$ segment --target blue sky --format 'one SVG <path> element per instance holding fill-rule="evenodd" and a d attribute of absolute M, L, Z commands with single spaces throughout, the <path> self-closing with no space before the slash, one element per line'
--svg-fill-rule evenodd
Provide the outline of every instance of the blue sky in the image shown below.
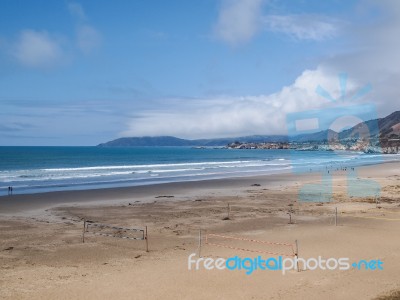
<path fill-rule="evenodd" d="M 344 72 L 349 74 L 348 92 L 352 93 L 369 82 L 374 86 L 373 92 L 363 100 L 375 103 L 380 116 L 396 110 L 397 93 L 394 84 L 398 78 L 398 43 L 400 6 L 398 1 L 315 1 L 242 0 L 162 1 L 36 1 L 2 0 L 0 4 L 0 145 L 93 145 L 123 136 L 170 135 L 187 138 L 222 137 L 255 134 L 286 134 L 285 120 L 287 113 L 323 108 L 326 103 L 315 92 L 315 86 L 321 85 L 334 94 L 339 92 L 337 73 Z"/>

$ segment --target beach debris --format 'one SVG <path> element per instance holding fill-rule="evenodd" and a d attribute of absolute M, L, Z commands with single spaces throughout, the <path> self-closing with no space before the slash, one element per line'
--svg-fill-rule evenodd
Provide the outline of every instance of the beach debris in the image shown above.
<path fill-rule="evenodd" d="M 6 248 L 2 251 L 9 251 L 14 249 L 15 248 L 11 246 Z"/>
<path fill-rule="evenodd" d="M 262 185 L 257 183 L 256 183 L 251 185 L 252 186 L 257 186 L 258 187 Z"/>
<path fill-rule="evenodd" d="M 179 245 L 175 246 L 174 250 L 187 250 L 185 248 Z"/>
<path fill-rule="evenodd" d="M 154 197 L 156 198 L 174 198 L 174 196 L 172 195 L 160 195 L 158 196 Z"/>
<path fill-rule="evenodd" d="M 141 257 L 143 255 L 136 255 L 134 258 L 136 259 Z"/>

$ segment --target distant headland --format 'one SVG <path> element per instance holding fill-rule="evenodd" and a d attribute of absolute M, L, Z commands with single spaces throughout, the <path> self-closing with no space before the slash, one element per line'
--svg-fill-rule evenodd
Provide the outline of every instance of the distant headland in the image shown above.
<path fill-rule="evenodd" d="M 278 135 L 257 135 L 228 138 L 200 139 L 183 139 L 171 136 L 141 137 L 126 137 L 117 139 L 97 145 L 100 147 L 110 147 L 171 146 L 212 147 L 220 147 L 236 149 L 294 149 L 308 151 L 326 151 L 339 150 L 362 151 L 368 153 L 399 153 L 400 143 L 400 111 L 396 111 L 388 116 L 374 120 L 370 120 L 356 125 L 351 128 L 338 132 L 328 129 L 313 133 L 303 134 L 294 136 Z M 367 130 L 367 137 L 362 133 Z"/>

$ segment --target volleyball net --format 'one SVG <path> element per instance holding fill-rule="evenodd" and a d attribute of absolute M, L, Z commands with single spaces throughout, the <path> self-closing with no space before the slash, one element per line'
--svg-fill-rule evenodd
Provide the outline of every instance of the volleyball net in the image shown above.
<path fill-rule="evenodd" d="M 146 243 L 146 250 L 148 253 L 148 240 L 147 225 L 143 228 L 132 228 L 122 227 L 106 224 L 97 223 L 84 220 L 84 223 L 82 237 L 82 241 L 84 244 L 86 234 L 91 234 L 99 236 L 107 237 L 124 239 L 129 240 L 144 240 Z"/>

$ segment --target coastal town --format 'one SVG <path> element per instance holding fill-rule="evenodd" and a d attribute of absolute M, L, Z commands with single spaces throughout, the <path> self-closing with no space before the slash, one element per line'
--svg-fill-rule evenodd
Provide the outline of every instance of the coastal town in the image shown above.
<path fill-rule="evenodd" d="M 289 149 L 301 151 L 354 151 L 368 153 L 395 154 L 399 153 L 400 143 L 400 139 L 396 138 L 391 139 L 383 139 L 379 141 L 371 142 L 373 141 L 355 140 L 349 140 L 341 142 L 339 141 L 311 142 L 289 142 L 285 143 L 281 142 L 276 143 L 270 142 L 249 143 L 236 141 L 227 145 L 226 148 L 231 149 Z"/>

